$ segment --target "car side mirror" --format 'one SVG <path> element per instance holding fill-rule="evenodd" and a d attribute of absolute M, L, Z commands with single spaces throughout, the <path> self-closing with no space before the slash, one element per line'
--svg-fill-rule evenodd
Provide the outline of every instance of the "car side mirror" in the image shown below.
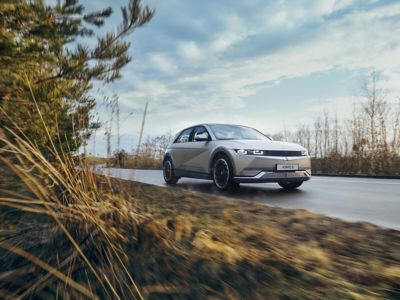
<path fill-rule="evenodd" d="M 207 141 L 209 140 L 209 136 L 208 133 L 204 132 L 203 133 L 197 134 L 195 135 L 194 140 L 197 141 Z"/>

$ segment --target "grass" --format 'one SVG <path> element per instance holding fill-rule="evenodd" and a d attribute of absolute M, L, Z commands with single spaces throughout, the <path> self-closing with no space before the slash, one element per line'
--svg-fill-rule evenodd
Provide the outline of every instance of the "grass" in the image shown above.
<path fill-rule="evenodd" d="M 0 232 L 0 298 L 59 298 L 75 299 L 86 298 L 139 299 L 143 298 L 127 266 L 126 255 L 122 246 L 127 240 L 127 236 L 135 232 L 141 217 L 136 211 L 135 203 L 113 193 L 109 181 L 107 189 L 98 186 L 96 177 L 89 171 L 84 161 L 71 155 L 67 149 L 57 149 L 32 94 L 32 98 L 51 143 L 46 158 L 34 143 L 14 124 L 16 129 L 4 128 L 0 129 L 0 169 L 1 173 L 0 190 L 1 223 Z M 7 117 L 1 110 L 1 117 Z M 50 162 L 47 157 L 53 157 Z"/>
<path fill-rule="evenodd" d="M 42 155 L 16 136 L 15 145 L 7 144 L 7 149 L 17 155 L 18 164 L 7 158 L 2 158 L 0 190 L 1 223 L 0 254 L 0 298 L 22 298 L 34 296 L 40 298 L 57 297 L 77 299 L 84 298 L 143 298 L 126 266 L 127 264 L 122 247 L 126 234 L 134 231 L 140 219 L 133 202 L 113 195 L 111 191 L 107 191 L 97 188 L 96 178 L 82 167 L 76 168 L 76 163 L 71 160 L 59 160 L 57 168 L 49 164 Z"/>
<path fill-rule="evenodd" d="M 82 208 L 82 202 L 72 211 L 64 212 L 62 207 L 57 207 L 57 215 L 76 243 L 76 247 L 51 215 L 13 207 L 2 207 L 0 292 L 3 297 L 30 296 L 41 298 L 110 298 L 189 299 L 196 298 L 263 299 L 268 298 L 291 299 L 398 299 L 400 295 L 400 232 L 381 228 L 365 223 L 349 223 L 299 210 L 290 210 L 234 201 L 224 198 L 186 191 L 177 188 L 169 189 L 115 179 L 111 181 L 103 177 L 96 179 L 96 190 L 103 196 Z M 30 202 L 23 207 L 41 207 Z M 10 179 L 8 183 L 13 182 L 12 188 L 16 189 L 15 181 Z"/>
<path fill-rule="evenodd" d="M 113 185 L 136 198 L 140 212 L 152 215 L 152 219 L 140 226 L 141 245 L 129 260 L 130 264 L 146 271 L 137 276 L 138 283 L 151 296 L 189 298 L 194 295 L 201 299 L 213 297 L 259 299 L 271 298 L 290 299 L 398 299 L 400 295 L 399 277 L 400 257 L 400 231 L 385 229 L 366 223 L 350 223 L 300 210 L 290 210 L 234 201 L 177 189 L 168 189 L 114 179 Z M 152 292 L 151 286 L 161 284 L 170 288 L 168 293 Z"/>

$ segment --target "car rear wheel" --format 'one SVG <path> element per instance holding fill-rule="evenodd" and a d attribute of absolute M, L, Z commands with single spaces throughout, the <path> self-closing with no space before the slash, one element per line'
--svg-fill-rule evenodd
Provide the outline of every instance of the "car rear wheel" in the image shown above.
<path fill-rule="evenodd" d="M 278 182 L 279 185 L 283 188 L 287 190 L 291 190 L 295 189 L 299 187 L 303 184 L 303 181 L 297 181 L 293 182 Z"/>
<path fill-rule="evenodd" d="M 177 183 L 179 179 L 179 177 L 175 176 L 173 165 L 173 164 L 170 158 L 166 158 L 164 161 L 163 166 L 163 174 L 165 182 L 170 185 L 173 185 Z"/>
<path fill-rule="evenodd" d="M 219 155 L 221 156 L 216 157 L 213 164 L 213 180 L 216 187 L 221 190 L 227 190 L 233 186 L 234 185 L 233 178 L 233 168 L 229 158 L 224 155 Z"/>

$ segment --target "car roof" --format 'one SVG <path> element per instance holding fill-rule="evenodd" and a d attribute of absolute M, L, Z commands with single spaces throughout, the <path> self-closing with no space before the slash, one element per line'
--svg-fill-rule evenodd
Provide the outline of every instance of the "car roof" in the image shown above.
<path fill-rule="evenodd" d="M 221 123 L 199 123 L 201 124 L 197 124 L 189 126 L 188 126 L 181 130 L 182 131 L 187 129 L 196 127 L 201 126 L 219 125 L 236 126 L 249 127 L 249 126 L 238 124 Z"/>
<path fill-rule="evenodd" d="M 200 123 L 202 124 L 197 124 L 186 127 L 187 128 L 185 129 L 199 126 L 203 126 L 218 125 L 224 125 L 233 126 L 237 126 L 250 127 L 245 125 L 239 124 L 223 123 Z"/>
<path fill-rule="evenodd" d="M 245 125 L 238 124 L 222 123 L 206 123 L 202 125 L 221 125 L 236 126 L 243 126 Z"/>

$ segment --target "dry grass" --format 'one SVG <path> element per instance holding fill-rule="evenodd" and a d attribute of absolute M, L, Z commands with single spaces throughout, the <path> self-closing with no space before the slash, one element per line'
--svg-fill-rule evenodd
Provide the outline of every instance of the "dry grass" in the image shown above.
<path fill-rule="evenodd" d="M 14 144 L 9 143 L 5 140 L 8 150 L 13 152 L 18 161 L 13 163 L 8 159 L 3 158 L 3 170 L 8 170 L 7 174 L 15 174 L 24 193 L 15 192 L 14 187 L 2 188 L 0 196 L 1 214 L 4 220 L 0 244 L 2 250 L 1 262 L 2 268 L 1 279 L 1 289 L 10 292 L 10 296 L 25 296 L 35 293 L 49 293 L 49 289 L 73 298 L 96 298 L 101 295 L 113 298 L 129 298 L 140 297 L 140 293 L 126 267 L 127 261 L 122 245 L 126 243 L 128 236 L 137 231 L 137 225 L 141 217 L 137 214 L 134 201 L 114 196 L 108 182 L 103 182 L 103 187 L 108 186 L 106 191 L 99 188 L 92 174 L 71 160 L 59 160 L 57 168 L 53 167 L 29 144 L 15 136 Z"/>
<path fill-rule="evenodd" d="M 145 227 L 140 226 L 141 244 L 130 257 L 130 264 L 133 270 L 139 267 L 147 271 L 137 277 L 139 285 L 155 299 L 169 297 L 190 298 L 194 295 L 198 298 L 266 299 L 398 299 L 400 295 L 399 276 L 397 272 L 400 266 L 400 232 L 381 228 L 367 223 L 350 223 L 318 215 L 302 210 L 289 210 L 233 201 L 222 198 L 175 189 L 168 189 L 115 179 L 113 185 L 131 193 L 136 198 L 140 212 L 151 214 L 153 220 L 148 220 Z M 168 291 L 158 292 L 146 289 L 156 283 L 169 287 Z M 183 217 L 187 222 L 179 222 Z M 184 231 L 184 235 L 176 233 Z"/>
<path fill-rule="evenodd" d="M 0 167 L 1 174 L 0 189 L 1 224 L 0 251 L 0 298 L 24 298 L 33 296 L 38 298 L 59 297 L 70 299 L 91 298 L 143 298 L 127 268 L 127 258 L 124 247 L 131 237 L 135 238 L 138 224 L 143 216 L 138 215 L 134 200 L 115 195 L 109 181 L 103 180 L 101 185 L 80 159 L 70 155 L 68 151 L 58 150 L 53 141 L 48 151 L 54 160 L 50 162 L 21 130 L 5 128 L 0 133 L 1 156 Z M 36 104 L 44 127 L 51 141 L 49 130 Z M 1 117 L 8 117 L 1 112 Z"/>

